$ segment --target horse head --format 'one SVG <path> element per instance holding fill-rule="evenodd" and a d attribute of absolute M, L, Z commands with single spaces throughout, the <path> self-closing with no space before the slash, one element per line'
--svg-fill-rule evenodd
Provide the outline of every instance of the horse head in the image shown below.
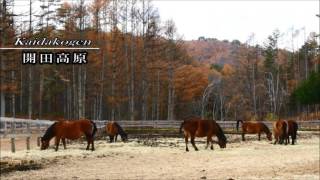
<path fill-rule="evenodd" d="M 226 142 L 227 144 L 226 140 L 222 140 L 220 139 L 219 138 L 218 143 L 221 149 L 222 148 L 226 148 Z"/>
<path fill-rule="evenodd" d="M 43 137 L 41 137 L 41 144 L 40 149 L 43 150 L 47 149 L 49 146 L 49 144 L 50 140 L 48 140 Z"/>
<path fill-rule="evenodd" d="M 121 138 L 123 142 L 127 142 L 128 140 L 128 135 L 125 133 L 121 135 Z"/>

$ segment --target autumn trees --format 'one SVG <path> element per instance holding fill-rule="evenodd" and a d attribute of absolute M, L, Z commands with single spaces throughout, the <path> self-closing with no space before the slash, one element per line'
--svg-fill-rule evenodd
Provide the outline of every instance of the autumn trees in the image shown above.
<path fill-rule="evenodd" d="M 1 4 L 1 47 L 10 46 L 17 35 L 28 38 L 57 37 L 63 39 L 91 39 L 94 47 L 100 47 L 99 51 L 89 50 L 88 64 L 84 65 L 21 65 L 20 51 L 9 51 L 1 50 L 1 116 L 28 115 L 37 118 L 46 118 L 53 119 L 57 116 L 72 119 L 83 117 L 94 119 L 129 120 L 181 119 L 190 115 L 201 115 L 205 117 L 219 120 L 248 119 L 264 119 L 268 117 L 285 116 L 307 111 L 316 111 L 320 107 L 314 106 L 313 98 L 306 100 L 305 94 L 316 94 L 316 76 L 313 72 L 319 72 L 319 55 L 315 38 L 311 36 L 299 50 L 280 49 L 278 45 L 280 34 L 277 30 L 271 34 L 263 46 L 255 45 L 253 36 L 245 43 L 235 40 L 231 42 L 211 38 L 188 42 L 181 40 L 177 34 L 177 30 L 172 20 L 162 22 L 158 12 L 149 0 L 103 0 L 66 2 L 62 3 L 45 0 L 41 0 L 39 13 L 31 15 L 28 19 L 28 27 L 17 26 L 19 18 L 14 18 L 4 0 Z M 294 98 L 294 104 L 289 98 Z"/>
<path fill-rule="evenodd" d="M 17 114 L 24 117 L 28 114 L 34 118 L 44 118 L 53 119 L 57 117 L 63 117 L 69 119 L 75 119 L 83 117 L 94 119 L 110 119 L 114 120 L 125 119 L 143 119 L 147 120 L 158 119 L 176 119 L 193 113 L 194 106 L 192 104 L 199 101 L 202 92 L 207 82 L 207 75 L 209 68 L 202 67 L 194 63 L 184 49 L 183 43 L 177 36 L 173 21 L 168 21 L 163 24 L 157 11 L 152 5 L 152 1 L 142 1 L 128 0 L 124 1 L 110 0 L 96 0 L 89 3 L 85 1 L 56 3 L 44 0 L 40 4 L 41 11 L 36 15 L 32 11 L 32 31 L 19 29 L 12 33 L 12 37 L 5 38 L 13 40 L 14 35 L 30 38 L 48 38 L 57 37 L 63 39 L 89 39 L 93 41 L 93 45 L 101 49 L 97 51 L 89 51 L 88 64 L 84 65 L 49 65 L 21 65 L 19 54 L 10 61 L 14 65 L 20 65 L 15 67 L 15 73 L 12 79 L 8 64 L 0 66 L 6 71 L 5 77 L 10 77 L 8 83 L 1 75 L 1 86 L 3 99 L 9 99 L 14 92 L 17 97 L 11 101 L 4 101 L 6 106 L 1 106 L 6 116 L 12 116 L 11 109 L 18 107 Z M 1 59 L 1 63 L 8 62 Z M 7 42 L 3 47 L 11 43 Z M 2 50 L 0 55 L 4 55 Z"/>

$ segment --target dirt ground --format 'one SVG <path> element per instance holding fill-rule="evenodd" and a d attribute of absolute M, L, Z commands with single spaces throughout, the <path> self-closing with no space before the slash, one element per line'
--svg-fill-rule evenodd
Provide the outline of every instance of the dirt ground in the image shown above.
<path fill-rule="evenodd" d="M 24 160 L 32 160 L 40 162 L 45 162 L 41 169 L 24 171 L 17 171 L 2 174 L 0 179 L 180 179 L 273 179 L 297 179 L 320 180 L 320 166 L 319 156 L 320 146 L 320 138 L 319 134 L 303 132 L 299 132 L 298 141 L 297 145 L 275 145 L 263 138 L 261 141 L 257 141 L 255 136 L 248 136 L 247 141 L 242 142 L 239 135 L 226 135 L 229 142 L 226 149 L 220 149 L 218 145 L 214 145 L 215 150 L 205 149 L 205 139 L 196 139 L 196 143 L 200 151 L 196 151 L 189 145 L 190 152 L 185 152 L 185 145 L 182 138 L 155 138 L 133 139 L 127 143 L 119 142 L 111 144 L 103 140 L 96 141 L 96 151 L 93 152 L 85 150 L 86 144 L 77 142 L 68 145 L 65 151 L 61 145 L 58 152 L 54 152 L 53 148 L 45 151 L 41 151 L 36 147 L 29 151 L 24 150 L 18 151 L 14 154 L 7 150 L 1 150 L 1 161 Z"/>

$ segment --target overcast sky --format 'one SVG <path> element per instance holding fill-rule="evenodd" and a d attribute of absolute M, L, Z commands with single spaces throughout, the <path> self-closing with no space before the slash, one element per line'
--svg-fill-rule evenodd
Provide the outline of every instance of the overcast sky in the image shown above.
<path fill-rule="evenodd" d="M 196 39 L 201 36 L 216 38 L 221 40 L 225 39 L 230 40 L 237 39 L 244 43 L 251 34 L 255 34 L 254 42 L 262 44 L 275 29 L 279 29 L 281 33 L 284 33 L 280 46 L 284 47 L 287 46 L 291 47 L 292 26 L 295 30 L 300 30 L 300 34 L 296 37 L 294 41 L 296 45 L 302 43 L 304 39 L 304 33 L 303 26 L 307 37 L 311 31 L 319 33 L 319 20 L 316 16 L 319 12 L 320 5 L 318 0 L 314 0 L 290 1 L 286 0 L 280 1 L 273 0 L 267 1 L 239 1 L 215 1 L 177 0 L 173 1 L 165 0 L 154 0 L 153 5 L 158 8 L 162 20 L 171 19 L 175 21 L 179 34 L 183 35 L 184 39 L 189 40 Z"/>
<path fill-rule="evenodd" d="M 287 0 L 247 0 L 249 1 L 237 0 L 234 1 L 228 0 L 153 0 L 153 4 L 159 11 L 162 21 L 172 19 L 176 24 L 179 34 L 186 40 L 198 39 L 199 36 L 203 36 L 222 40 L 226 39 L 230 41 L 237 39 L 244 43 L 253 32 L 254 34 L 254 42 L 251 44 L 263 44 L 267 38 L 275 29 L 279 29 L 283 34 L 279 46 L 283 48 L 287 47 L 292 47 L 292 28 L 294 29 L 296 36 L 294 40 L 295 47 L 301 46 L 305 38 L 312 32 L 319 33 L 319 19 L 315 16 L 319 13 L 320 5 L 319 0 L 295 0 L 291 1 Z M 28 10 L 29 0 L 15 0 L 16 6 L 14 10 L 28 14 Z M 33 0 L 34 6 L 39 7 L 39 0 Z M 39 8 L 35 8 L 33 13 L 39 12 Z M 70 2 L 77 2 L 77 0 L 66 0 Z M 90 3 L 90 0 L 86 0 L 86 3 Z"/>

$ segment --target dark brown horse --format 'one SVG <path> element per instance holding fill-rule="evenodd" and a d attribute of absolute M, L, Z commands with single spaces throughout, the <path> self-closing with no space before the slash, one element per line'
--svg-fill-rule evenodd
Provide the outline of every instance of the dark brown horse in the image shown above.
<path fill-rule="evenodd" d="M 112 121 L 112 122 L 107 123 L 106 128 L 106 132 L 109 136 L 110 138 L 110 142 L 117 141 L 117 136 L 120 135 L 123 142 L 127 141 L 128 139 L 127 133 L 125 133 L 125 132 L 121 126 L 116 122 Z"/>
<path fill-rule="evenodd" d="M 237 131 L 239 131 L 239 124 L 241 121 L 242 125 L 242 141 L 245 141 L 245 134 L 258 134 L 258 139 L 260 142 L 261 133 L 265 133 L 267 137 L 267 138 L 270 142 L 272 139 L 272 134 L 269 129 L 264 123 L 260 122 L 249 122 L 251 121 L 244 122 L 241 120 L 237 120 Z"/>
<path fill-rule="evenodd" d="M 288 122 L 284 120 L 277 120 L 277 121 L 273 123 L 273 132 L 275 140 L 274 143 L 275 144 L 280 143 L 278 144 L 283 144 L 284 140 L 286 140 L 288 136 L 287 134 L 288 130 Z M 285 141 L 285 144 L 287 144 L 287 141 Z"/>
<path fill-rule="evenodd" d="M 55 143 L 56 147 L 55 150 L 57 151 L 61 139 L 63 143 L 65 149 L 66 149 L 66 145 L 65 140 L 66 139 L 74 140 L 79 138 L 83 135 L 85 135 L 88 144 L 86 149 L 89 150 L 90 143 L 92 146 L 91 150 L 93 151 L 94 149 L 94 136 L 97 130 L 96 124 L 93 121 L 85 119 L 81 119 L 83 120 L 67 121 L 62 121 L 56 122 L 49 127 L 46 131 L 44 135 L 41 139 L 41 150 L 47 149 L 49 147 L 49 143 L 52 138 L 55 137 Z"/>
<path fill-rule="evenodd" d="M 290 143 L 290 135 L 291 137 L 291 144 L 294 145 L 296 140 L 297 135 L 298 125 L 296 121 L 292 120 L 278 120 L 278 121 L 274 123 L 274 131 L 278 133 L 277 137 L 278 139 L 274 144 L 278 143 L 281 144 L 283 143 L 286 144 Z"/>
<path fill-rule="evenodd" d="M 189 151 L 188 146 L 188 140 L 190 136 L 191 138 L 191 143 L 195 150 L 198 151 L 198 149 L 195 144 L 195 137 L 207 137 L 207 144 L 206 148 L 208 148 L 209 144 L 210 141 L 211 143 L 211 147 L 210 147 L 213 151 L 213 140 L 211 136 L 216 135 L 218 139 L 218 143 L 221 149 L 226 147 L 227 140 L 222 129 L 221 128 L 214 120 L 204 120 L 200 118 L 196 118 L 194 117 L 185 120 L 182 123 L 180 127 L 180 133 L 182 133 L 182 129 L 184 130 L 184 134 L 186 146 L 186 151 Z"/>
<path fill-rule="evenodd" d="M 297 135 L 298 125 L 296 121 L 292 120 L 287 120 L 287 126 L 288 124 L 287 133 L 286 142 L 284 143 L 290 143 L 290 137 L 289 139 L 290 135 L 292 140 L 291 144 L 294 145 L 296 140 Z"/>

